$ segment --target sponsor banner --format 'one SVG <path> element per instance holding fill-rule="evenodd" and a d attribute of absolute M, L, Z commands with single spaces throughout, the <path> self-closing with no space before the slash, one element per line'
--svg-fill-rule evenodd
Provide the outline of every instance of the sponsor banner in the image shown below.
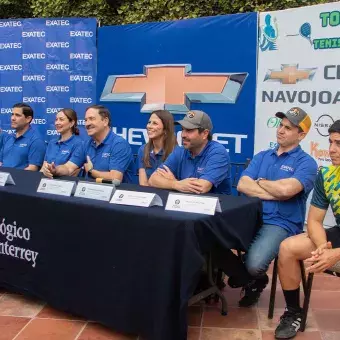
<path fill-rule="evenodd" d="M 46 19 L 0 20 L 0 126 L 4 131 L 12 132 L 10 125 L 11 107 L 18 102 L 24 102 L 33 107 L 34 114 L 33 126 L 48 140 L 57 135 L 54 125 L 55 116 L 60 108 L 72 108 L 77 112 L 80 124 L 84 121 L 84 111 L 87 106 L 95 102 L 96 84 L 96 31 L 97 23 L 95 19 L 69 18 L 67 19 Z"/>
<path fill-rule="evenodd" d="M 261 13 L 259 23 L 257 95 L 255 139 L 255 153 L 276 145 L 276 129 L 280 123 L 279 119 L 274 116 L 277 111 L 287 112 L 291 107 L 298 106 L 305 110 L 312 118 L 312 128 L 301 144 L 302 148 L 314 158 L 320 166 L 331 164 L 328 151 L 328 128 L 335 120 L 340 119 L 340 63 L 339 59 L 340 47 L 340 2 L 327 4 L 265 13 Z"/>
<path fill-rule="evenodd" d="M 200 109 L 209 114 L 214 125 L 213 138 L 223 144 L 229 150 L 232 161 L 242 162 L 253 155 L 254 133 L 257 38 L 257 13 L 251 13 L 175 21 L 106 27 L 99 28 L 98 39 L 98 72 L 97 101 L 109 108 L 112 114 L 112 122 L 115 132 L 127 139 L 136 154 L 139 147 L 147 141 L 146 125 L 151 111 L 158 109 L 166 109 L 173 113 L 175 120 L 182 119 L 184 113 L 191 109 Z M 181 142 L 180 131 L 177 139 Z"/>

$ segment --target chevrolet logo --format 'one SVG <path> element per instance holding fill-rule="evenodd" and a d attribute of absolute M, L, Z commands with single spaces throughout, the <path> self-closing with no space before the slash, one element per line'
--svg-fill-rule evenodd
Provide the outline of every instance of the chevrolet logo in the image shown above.
<path fill-rule="evenodd" d="M 249 73 L 191 73 L 191 65 L 187 64 L 181 65 L 153 65 L 144 67 L 144 74 L 131 75 L 109 76 L 106 83 L 100 99 L 102 101 L 125 102 L 141 102 L 141 112 L 150 112 L 157 109 L 166 109 L 173 113 L 184 113 L 190 110 L 190 103 L 235 103 Z"/>
<path fill-rule="evenodd" d="M 317 68 L 313 68 L 299 69 L 298 64 L 282 64 L 280 70 L 269 69 L 263 81 L 277 81 L 283 84 L 295 84 L 300 81 L 305 80 L 312 80 L 316 72 Z"/>

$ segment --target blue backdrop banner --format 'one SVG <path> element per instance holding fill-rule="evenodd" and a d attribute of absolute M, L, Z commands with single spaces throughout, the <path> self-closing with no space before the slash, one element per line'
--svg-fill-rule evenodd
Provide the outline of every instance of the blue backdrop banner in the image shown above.
<path fill-rule="evenodd" d="M 146 126 L 150 112 L 155 109 L 164 108 L 169 110 L 174 114 L 175 120 L 181 119 L 188 109 L 202 109 L 210 115 L 214 125 L 213 138 L 223 144 L 229 150 L 232 161 L 242 161 L 253 156 L 254 138 L 257 34 L 257 13 L 232 15 L 202 18 L 177 21 L 106 27 L 99 28 L 98 39 L 98 54 L 97 101 L 109 108 L 112 114 L 114 131 L 128 140 L 136 154 L 138 148 L 147 141 Z M 179 131 L 177 140 L 181 141 Z"/>
<path fill-rule="evenodd" d="M 12 132 L 10 125 L 11 107 L 18 102 L 24 102 L 32 106 L 34 110 L 34 118 L 33 123 L 42 135 L 48 140 L 57 134 L 54 125 L 55 115 L 60 108 L 69 107 L 75 109 L 78 115 L 78 125 L 84 125 L 84 111 L 85 107 L 94 103 L 96 90 L 96 32 L 97 24 L 96 19 L 68 18 L 66 19 L 36 19 L 14 20 L 0 20 L 0 126 L 4 131 Z"/>

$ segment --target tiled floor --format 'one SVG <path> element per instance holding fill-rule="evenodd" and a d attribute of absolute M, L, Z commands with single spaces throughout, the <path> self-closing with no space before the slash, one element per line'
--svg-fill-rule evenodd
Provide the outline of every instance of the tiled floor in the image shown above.
<path fill-rule="evenodd" d="M 136 340 L 136 337 L 119 334 L 113 331 L 88 321 L 56 311 L 43 303 L 8 293 L 0 290 L 0 340 Z M 270 284 L 265 290 L 257 306 L 253 308 L 245 309 L 238 308 L 239 291 L 227 288 L 223 291 L 228 301 L 229 312 L 228 316 L 221 316 L 219 304 L 207 305 L 203 304 L 189 308 L 189 323 L 188 340 L 274 340 L 273 333 L 284 307 L 284 301 L 280 286 L 278 285 L 275 314 L 273 320 L 268 320 L 267 316 L 270 288 Z M 329 275 L 315 275 L 309 316 L 306 331 L 297 335 L 296 340 L 340 340 L 340 279 Z"/>

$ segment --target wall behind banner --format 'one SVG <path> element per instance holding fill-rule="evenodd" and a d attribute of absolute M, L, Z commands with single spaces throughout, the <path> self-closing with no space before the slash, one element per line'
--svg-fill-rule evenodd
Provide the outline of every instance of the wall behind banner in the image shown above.
<path fill-rule="evenodd" d="M 11 107 L 18 102 L 24 102 L 32 106 L 34 110 L 34 119 L 33 124 L 44 137 L 48 140 L 57 134 L 54 125 L 55 115 L 60 108 L 69 107 L 75 109 L 78 114 L 78 125 L 84 125 L 84 108 L 95 101 L 96 83 L 96 19 L 69 18 L 65 19 L 38 19 L 16 20 L 0 20 L 0 126 L 4 131 L 12 132 L 10 125 Z"/>
<path fill-rule="evenodd" d="M 274 117 L 276 111 L 285 111 L 294 106 L 299 106 L 309 113 L 313 122 L 312 128 L 301 144 L 304 150 L 308 153 L 321 165 L 327 165 L 331 164 L 328 152 L 328 128 L 335 120 L 340 119 L 340 56 L 340 2 L 328 4 L 260 14 L 259 54 L 258 61 L 257 101 L 256 116 L 255 153 L 275 145 L 276 139 L 276 128 L 281 120 Z M 326 220 L 326 224 L 333 225 L 333 217 L 330 211 Z"/>
<path fill-rule="evenodd" d="M 170 22 L 148 23 L 132 25 L 104 27 L 98 29 L 98 78 L 97 94 L 98 102 L 108 107 L 112 113 L 114 130 L 128 140 L 136 154 L 139 147 L 147 141 L 146 128 L 149 115 L 145 111 L 150 111 L 154 108 L 165 107 L 174 113 L 175 120 L 181 119 L 186 108 L 203 110 L 211 116 L 214 126 L 214 139 L 224 144 L 230 152 L 232 161 L 243 161 L 253 155 L 254 136 L 257 30 L 257 13 L 211 17 Z M 247 74 L 247 78 L 244 80 L 240 74 Z M 121 75 L 134 75 L 125 78 Z"/>

